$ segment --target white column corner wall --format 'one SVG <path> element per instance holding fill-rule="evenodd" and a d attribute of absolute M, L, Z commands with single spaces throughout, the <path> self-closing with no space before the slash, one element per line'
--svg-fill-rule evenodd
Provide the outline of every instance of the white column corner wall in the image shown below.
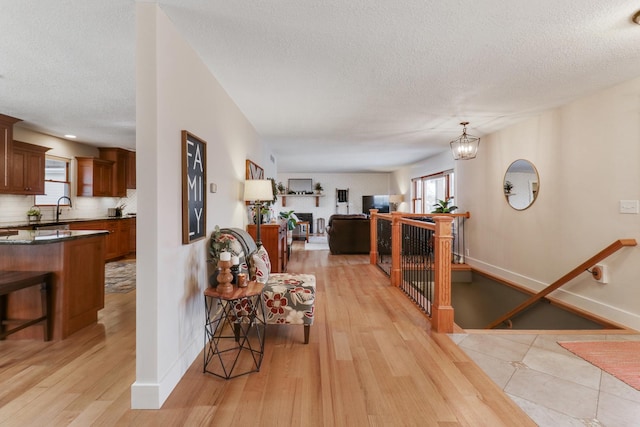
<path fill-rule="evenodd" d="M 138 207 L 137 253 L 136 380 L 131 389 L 131 404 L 133 409 L 159 409 L 202 349 L 204 306 L 202 293 L 208 283 L 208 237 L 186 245 L 182 245 L 182 201 L 181 130 L 187 130 L 206 142 L 207 164 L 207 183 L 217 183 L 217 193 L 207 192 L 207 237 L 216 225 L 244 227 L 246 215 L 240 189 L 244 180 L 246 158 L 268 159 L 267 149 L 259 142 L 255 130 L 191 47 L 186 42 L 157 4 L 137 2 L 137 87 L 136 128 Z"/>

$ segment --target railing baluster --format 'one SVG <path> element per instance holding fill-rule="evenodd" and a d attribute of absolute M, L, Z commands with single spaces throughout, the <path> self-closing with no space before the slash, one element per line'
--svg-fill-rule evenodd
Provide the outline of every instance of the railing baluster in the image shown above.
<path fill-rule="evenodd" d="M 451 305 L 451 263 L 464 262 L 464 239 L 463 224 L 468 214 L 456 215 L 423 215 L 396 213 L 390 214 L 379 214 L 372 209 L 372 236 L 377 240 L 372 243 L 371 263 L 375 263 L 390 276 L 392 286 L 398 286 L 411 299 L 431 317 L 434 329 L 439 332 L 451 332 L 453 328 L 453 309 Z"/>

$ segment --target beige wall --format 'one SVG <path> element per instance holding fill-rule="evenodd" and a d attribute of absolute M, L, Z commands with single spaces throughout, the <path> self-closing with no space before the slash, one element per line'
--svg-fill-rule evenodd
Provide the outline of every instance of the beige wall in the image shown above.
<path fill-rule="evenodd" d="M 636 79 L 581 99 L 568 105 L 541 114 L 502 131 L 483 137 L 478 157 L 474 160 L 456 162 L 457 192 L 456 204 L 473 215 L 466 225 L 466 243 L 470 253 L 467 261 L 474 266 L 538 290 L 555 281 L 617 239 L 626 238 L 640 239 L 640 215 L 619 214 L 619 200 L 640 200 L 640 79 Z M 553 295 L 580 307 L 640 330 L 640 247 L 626 248 L 603 262 L 609 267 L 610 283 L 605 285 L 597 284 L 587 272 Z M 502 184 L 506 168 L 516 159 L 529 159 L 538 169 L 540 177 L 539 197 L 529 209 L 522 211 L 513 210 L 505 201 Z"/>
<path fill-rule="evenodd" d="M 246 220 L 244 204 L 241 200 L 245 171 L 245 159 L 249 158 L 264 167 L 268 175 L 275 175 L 275 165 L 270 161 L 271 155 L 259 141 L 255 130 L 157 5 L 148 3 L 137 3 L 137 155 L 138 217 L 145 221 L 138 220 L 137 347 L 136 381 L 132 386 L 132 408 L 159 408 L 202 349 L 204 309 L 202 292 L 207 285 L 208 272 L 206 260 L 208 255 L 206 238 L 188 245 L 182 245 L 182 217 L 181 130 L 187 130 L 207 142 L 207 183 L 217 183 L 217 194 L 207 193 L 207 236 L 216 225 L 244 227 Z"/>

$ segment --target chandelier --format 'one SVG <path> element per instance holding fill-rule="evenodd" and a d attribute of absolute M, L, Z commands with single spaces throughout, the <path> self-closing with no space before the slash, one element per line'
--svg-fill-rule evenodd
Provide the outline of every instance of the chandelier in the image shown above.
<path fill-rule="evenodd" d="M 463 160 L 474 159 L 476 156 L 480 140 L 480 138 L 469 135 L 466 132 L 466 127 L 470 122 L 462 122 L 459 124 L 463 126 L 463 132 L 461 136 L 450 142 L 451 149 L 453 154 L 454 160 Z"/>

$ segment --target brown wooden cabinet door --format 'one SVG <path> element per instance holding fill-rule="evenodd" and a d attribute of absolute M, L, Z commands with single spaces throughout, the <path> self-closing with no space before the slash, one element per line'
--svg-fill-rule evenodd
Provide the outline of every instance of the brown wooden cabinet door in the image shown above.
<path fill-rule="evenodd" d="M 10 182 L 9 181 L 9 173 L 11 170 L 11 155 L 13 143 L 13 128 L 14 124 L 22 120 L 16 118 L 0 114 L 0 192 L 4 193 L 9 191 Z"/>
<path fill-rule="evenodd" d="M 136 251 L 136 245 L 137 231 L 136 226 L 137 228 L 137 222 L 136 218 L 132 218 L 131 220 L 130 218 L 130 232 L 129 236 L 130 240 L 129 247 L 130 253 L 135 253 Z"/>
<path fill-rule="evenodd" d="M 94 189 L 94 196 L 113 196 L 113 167 L 111 164 L 107 164 L 100 162 L 95 162 L 94 177 L 95 186 Z"/>
<path fill-rule="evenodd" d="M 118 242 L 118 248 L 119 256 L 124 256 L 130 253 L 130 233 L 131 223 L 129 219 L 123 219 L 119 221 Z"/>
<path fill-rule="evenodd" d="M 8 192 L 15 194 L 44 194 L 45 154 L 48 148 L 21 142 L 22 141 L 14 141 L 11 156 L 11 163 Z"/>
<path fill-rule="evenodd" d="M 101 159 L 109 160 L 113 162 L 112 166 L 111 181 L 111 196 L 118 197 L 122 197 L 126 196 L 127 180 L 127 169 L 128 151 L 118 148 L 99 148 L 100 156 Z"/>
<path fill-rule="evenodd" d="M 62 338 L 72 334 L 97 320 L 97 312 L 104 307 L 104 293 L 105 273 L 103 257 L 104 253 L 104 240 L 100 238 L 88 238 L 69 241 L 65 243 L 64 252 L 64 263 L 66 267 L 62 273 L 65 291 L 63 295 L 62 307 L 63 325 Z"/>
<path fill-rule="evenodd" d="M 136 152 L 129 151 L 127 155 L 127 162 L 126 185 L 126 189 L 136 189 Z"/>
<path fill-rule="evenodd" d="M 105 221 L 109 234 L 107 238 L 106 247 L 106 259 L 111 260 L 119 257 L 119 220 L 109 220 Z"/>
<path fill-rule="evenodd" d="M 76 157 L 77 165 L 77 196 L 91 196 L 110 197 L 112 194 L 112 170 L 113 162 L 106 160 L 88 157 Z"/>

